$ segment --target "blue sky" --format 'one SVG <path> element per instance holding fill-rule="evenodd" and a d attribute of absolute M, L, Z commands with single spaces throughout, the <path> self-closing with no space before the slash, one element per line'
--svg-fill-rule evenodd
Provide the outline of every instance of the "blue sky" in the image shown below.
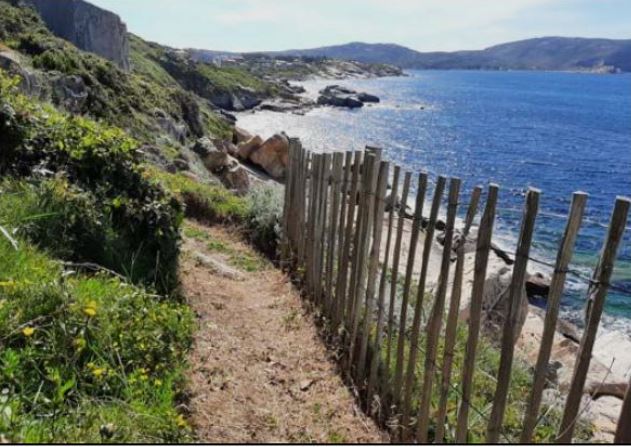
<path fill-rule="evenodd" d="M 131 31 L 147 39 L 180 48 L 189 47 L 218 50 L 249 51 L 306 48 L 357 41 L 398 43 L 421 51 L 473 49 L 480 49 L 499 43 L 526 38 L 552 35 L 590 37 L 631 38 L 631 0 L 90 0 L 91 2 L 121 15 Z"/>

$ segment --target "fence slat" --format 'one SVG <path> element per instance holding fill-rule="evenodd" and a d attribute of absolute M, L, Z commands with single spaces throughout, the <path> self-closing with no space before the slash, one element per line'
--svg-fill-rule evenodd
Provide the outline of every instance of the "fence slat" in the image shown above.
<path fill-rule="evenodd" d="M 324 299 L 323 295 L 324 287 L 325 251 L 326 237 L 326 228 L 328 209 L 328 190 L 330 181 L 332 153 L 325 153 L 322 160 L 323 164 L 321 168 L 320 190 L 319 197 L 319 211 L 317 221 L 317 230 L 316 239 L 318 243 L 316 283 L 316 301 L 319 305 L 323 304 Z"/>
<path fill-rule="evenodd" d="M 327 317 L 331 318 L 333 313 L 333 305 L 334 301 L 333 294 L 333 286 L 334 264 L 336 252 L 336 247 L 337 225 L 339 218 L 339 213 L 341 194 L 341 184 L 343 172 L 344 153 L 335 153 L 333 156 L 333 165 L 331 179 L 331 197 L 329 201 L 331 205 L 329 216 L 329 230 L 327 238 L 327 257 L 325 287 L 325 304 Z"/>
<path fill-rule="evenodd" d="M 625 229 L 631 199 L 619 197 L 617 198 L 600 260 L 594 275 L 594 282 L 589 294 L 587 314 L 587 323 L 581 341 L 578 355 L 574 368 L 573 377 L 557 439 L 558 443 L 567 443 L 571 442 L 587 375 L 591 359 L 592 351 L 605 302 L 619 245 Z"/>
<path fill-rule="evenodd" d="M 432 247 L 435 228 L 446 183 L 446 178 L 443 176 L 439 176 L 435 187 L 431 210 L 428 224 L 425 230 L 425 238 L 423 246 L 421 272 L 419 278 L 417 294 L 410 338 L 410 349 L 404 385 L 404 402 L 402 410 L 402 418 L 401 423 L 403 430 L 404 439 L 406 439 L 409 432 L 409 420 L 410 416 L 413 384 L 416 370 L 419 345 L 420 329 L 422 321 L 423 309 L 429 261 Z"/>
<path fill-rule="evenodd" d="M 338 232 L 338 254 L 334 294 L 336 298 L 333 321 L 333 328 L 334 332 L 338 329 L 341 323 L 345 301 L 344 297 L 340 292 L 339 287 L 342 280 L 344 280 L 342 273 L 342 268 L 345 261 L 344 246 L 346 230 L 346 218 L 347 210 L 350 201 L 349 197 L 351 188 L 351 182 L 353 166 L 353 152 L 349 151 L 345 153 L 344 170 L 340 193 L 341 195 L 341 207 L 339 219 Z"/>
<path fill-rule="evenodd" d="M 505 317 L 503 329 L 501 355 L 496 388 L 491 415 L 487 429 L 487 443 L 498 443 L 504 416 L 506 403 L 509 390 L 514 353 L 514 347 L 517 336 L 517 328 L 519 313 L 526 277 L 526 273 L 539 205 L 540 190 L 530 188 L 526 195 L 526 202 L 519 239 L 518 247 L 516 251 L 515 259 L 509 292 L 509 308 Z"/>
<path fill-rule="evenodd" d="M 558 253 L 554 272 L 547 300 L 547 308 L 541 344 L 535 369 L 533 383 L 528 405 L 524 419 L 520 442 L 526 444 L 531 442 L 536 425 L 543 392 L 546 382 L 546 369 L 548 365 L 557 324 L 560 303 L 563 292 L 569 264 L 571 260 L 579 229 L 581 224 L 588 195 L 580 192 L 574 194 L 565 231 Z"/>
<path fill-rule="evenodd" d="M 626 393 L 618 423 L 614 441 L 615 444 L 631 444 L 631 423 L 628 421 L 631 421 L 631 379 L 626 392 Z"/>
<path fill-rule="evenodd" d="M 353 240 L 352 245 L 353 249 L 349 267 L 350 276 L 349 289 L 347 293 L 349 321 L 349 340 L 350 342 L 353 331 L 354 315 L 356 305 L 355 294 L 357 286 L 357 279 L 360 261 L 361 241 L 364 222 L 365 208 L 365 192 L 370 169 L 369 166 L 374 159 L 374 155 L 366 153 L 361 168 L 361 180 L 358 188 L 357 199 L 357 214 L 353 236 Z M 350 356 L 346 358 L 350 361 Z"/>
<path fill-rule="evenodd" d="M 419 403 L 417 439 L 419 443 L 427 443 L 428 438 L 429 420 L 436 356 L 441 331 L 450 271 L 454 230 L 460 192 L 461 182 L 459 178 L 453 178 L 450 182 L 444 245 L 438 284 L 435 301 L 426 331 L 427 337 L 424 376 Z"/>
<path fill-rule="evenodd" d="M 294 160 L 294 150 L 295 140 L 290 138 L 289 142 L 288 161 L 287 172 L 284 190 L 283 215 L 282 235 L 281 244 L 281 265 L 285 265 L 288 263 L 290 246 L 289 237 L 289 214 L 291 195 L 292 181 L 293 173 L 295 172 L 293 168 Z"/>
<path fill-rule="evenodd" d="M 351 322 L 350 318 L 352 307 L 352 302 L 349 291 L 349 274 L 353 268 L 352 259 L 352 254 L 355 249 L 354 243 L 355 239 L 355 234 L 358 228 L 359 219 L 358 200 L 358 192 L 360 188 L 360 182 L 362 174 L 363 156 L 363 152 L 357 151 L 355 155 L 350 196 L 349 201 L 347 220 L 344 239 L 344 251 L 342 257 L 341 279 L 338 282 L 337 294 L 346 303 L 340 303 L 341 310 L 344 314 L 343 317 L 346 333 L 348 334 Z"/>
<path fill-rule="evenodd" d="M 403 236 L 403 231 L 405 226 L 406 216 L 406 210 L 412 176 L 411 172 L 405 172 L 404 176 L 403 189 L 398 214 L 399 215 L 396 239 L 392 266 L 388 320 L 387 339 L 387 348 L 386 367 L 389 372 L 392 365 L 392 358 L 391 360 L 393 336 L 395 330 L 394 323 L 394 313 L 397 295 L 397 286 L 398 282 L 400 258 Z M 393 211 L 395 208 L 396 203 L 393 202 Z M 386 376 L 390 379 L 390 372 Z"/>
<path fill-rule="evenodd" d="M 299 263 L 298 264 L 299 270 L 304 270 L 304 255 L 304 243 L 306 224 L 306 218 L 307 190 L 306 191 L 307 181 L 307 173 L 309 161 L 309 152 L 304 149 L 300 143 L 301 158 L 300 173 L 299 193 L 296 199 L 299 212 L 297 247 Z"/>
<path fill-rule="evenodd" d="M 385 197 L 388 185 L 390 165 L 388 162 L 381 162 L 379 167 L 377 193 L 375 197 L 369 199 L 375 202 L 374 211 L 370 216 L 373 220 L 372 245 L 369 255 L 369 261 L 367 277 L 366 300 L 366 310 L 364 318 L 361 339 L 359 359 L 357 367 L 357 373 L 358 381 L 363 381 L 366 374 L 366 361 L 369 337 L 375 306 L 375 296 L 383 229 L 385 210 Z"/>
<path fill-rule="evenodd" d="M 471 198 L 459 244 L 457 248 L 457 257 L 455 269 L 450 303 L 447 320 L 445 334 L 445 344 L 444 348 L 440 392 L 440 400 L 436 417 L 436 428 L 435 443 L 443 443 L 445 434 L 445 424 L 447 412 L 447 407 L 455 347 L 462 288 L 464 268 L 464 258 L 467 239 L 476 214 L 478 209 L 479 201 L 482 191 L 480 187 L 475 187 L 471 195 Z"/>
<path fill-rule="evenodd" d="M 462 387 L 461 400 L 457 418 L 456 437 L 456 442 L 462 444 L 467 442 L 468 426 L 468 417 L 472 387 L 472 382 L 475 365 L 475 359 L 479 335 L 482 306 L 488 261 L 494 223 L 499 187 L 494 184 L 490 184 L 488 193 L 487 202 L 478 233 L 477 248 L 474 271 L 474 281 L 470 305 L 469 330 L 465 351 L 465 357 L 462 372 Z"/>
<path fill-rule="evenodd" d="M 315 236 L 317 215 L 316 214 L 318 201 L 319 183 L 319 175 L 322 158 L 322 154 L 316 154 L 314 153 L 312 157 L 311 177 L 310 188 L 310 200 L 309 223 L 307 251 L 308 258 L 307 262 L 308 292 L 311 299 L 314 300 L 315 274 L 315 261 L 316 245 Z"/>
<path fill-rule="evenodd" d="M 369 411 L 372 404 L 377 378 L 379 365 L 381 362 L 381 355 L 383 336 L 383 331 L 385 312 L 384 304 L 385 300 L 386 287 L 388 283 L 388 270 L 392 241 L 392 235 L 396 210 L 396 202 L 398 194 L 401 170 L 400 166 L 395 166 L 391 194 L 390 209 L 388 215 L 388 221 L 385 251 L 380 280 L 378 295 L 378 309 L 376 333 L 372 349 L 373 355 L 369 370 L 369 377 L 367 391 L 367 400 Z"/>
<path fill-rule="evenodd" d="M 380 162 L 378 154 L 369 154 L 367 167 L 368 171 L 366 178 L 366 187 L 363 202 L 363 213 L 361 230 L 359 240 L 359 246 L 357 262 L 357 276 L 353 295 L 354 301 L 353 320 L 350 355 L 351 363 L 355 360 L 356 355 L 359 354 L 356 350 L 359 330 L 359 323 L 365 310 L 366 280 L 368 265 L 367 260 L 371 237 L 371 233 L 374 216 L 375 198 L 377 186 L 379 166 Z M 358 372 L 357 367 L 354 371 Z"/>
<path fill-rule="evenodd" d="M 309 232 L 312 220 L 311 217 L 312 187 L 313 174 L 312 173 L 313 155 L 310 151 L 306 151 L 304 165 L 304 197 L 305 201 L 304 210 L 304 223 L 302 241 L 302 261 L 304 273 L 304 280 L 308 290 L 309 284 L 308 267 L 310 240 Z"/>
<path fill-rule="evenodd" d="M 408 254 L 408 261 L 405 275 L 399 322 L 397 346 L 397 354 L 392 399 L 394 404 L 399 408 L 401 401 L 401 393 L 403 377 L 403 371 L 405 344 L 405 328 L 407 321 L 407 310 L 417 247 L 421 223 L 428 178 L 427 173 L 421 173 L 419 176 L 415 212 L 412 225 L 412 229 Z"/>

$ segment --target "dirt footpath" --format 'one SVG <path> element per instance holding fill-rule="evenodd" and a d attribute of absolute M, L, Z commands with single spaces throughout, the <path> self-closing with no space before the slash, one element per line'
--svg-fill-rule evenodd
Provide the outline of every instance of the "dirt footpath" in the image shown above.
<path fill-rule="evenodd" d="M 198 316 L 198 326 L 190 359 L 191 421 L 199 441 L 218 443 L 375 443 L 388 441 L 387 437 L 356 405 L 355 400 L 338 375 L 335 365 L 317 334 L 311 317 L 305 313 L 299 296 L 284 274 L 260 257 L 235 234 L 221 227 L 208 228 L 188 223 L 182 266 L 183 288 L 188 301 Z"/>

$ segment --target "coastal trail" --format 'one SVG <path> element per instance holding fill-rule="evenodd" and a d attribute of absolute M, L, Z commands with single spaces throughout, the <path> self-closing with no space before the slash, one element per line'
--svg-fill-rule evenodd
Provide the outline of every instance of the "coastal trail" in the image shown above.
<path fill-rule="evenodd" d="M 334 360 L 319 337 L 311 316 L 304 310 L 299 294 L 286 276 L 248 246 L 237 232 L 223 227 L 206 227 L 189 222 L 186 227 L 181 270 L 184 294 L 199 320 L 189 360 L 190 421 L 199 441 L 218 443 L 343 443 L 370 443 L 387 442 L 388 438 L 357 406 L 354 397 L 338 375 Z"/>

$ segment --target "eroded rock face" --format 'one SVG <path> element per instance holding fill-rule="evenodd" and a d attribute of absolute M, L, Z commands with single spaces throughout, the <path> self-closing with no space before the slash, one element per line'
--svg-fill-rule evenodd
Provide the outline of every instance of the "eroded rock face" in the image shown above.
<path fill-rule="evenodd" d="M 0 67 L 12 75 L 20 77 L 20 83 L 19 87 L 22 92 L 27 95 L 46 100 L 51 91 L 43 80 L 41 75 L 28 69 L 23 65 L 19 54 L 10 50 L 4 50 L 0 52 Z"/>
<path fill-rule="evenodd" d="M 101 56 L 113 62 L 124 70 L 130 70 L 129 57 L 129 43 L 127 33 L 127 28 L 118 15 L 95 6 L 82 0 L 28 0 L 29 3 L 35 7 L 50 30 L 59 37 L 68 40 L 81 49 Z"/>
<path fill-rule="evenodd" d="M 277 180 L 284 180 L 288 164 L 289 141 L 286 135 L 281 134 L 277 134 L 272 137 L 263 143 L 263 145 L 251 153 L 249 160 L 261 167 L 272 177 Z"/>

